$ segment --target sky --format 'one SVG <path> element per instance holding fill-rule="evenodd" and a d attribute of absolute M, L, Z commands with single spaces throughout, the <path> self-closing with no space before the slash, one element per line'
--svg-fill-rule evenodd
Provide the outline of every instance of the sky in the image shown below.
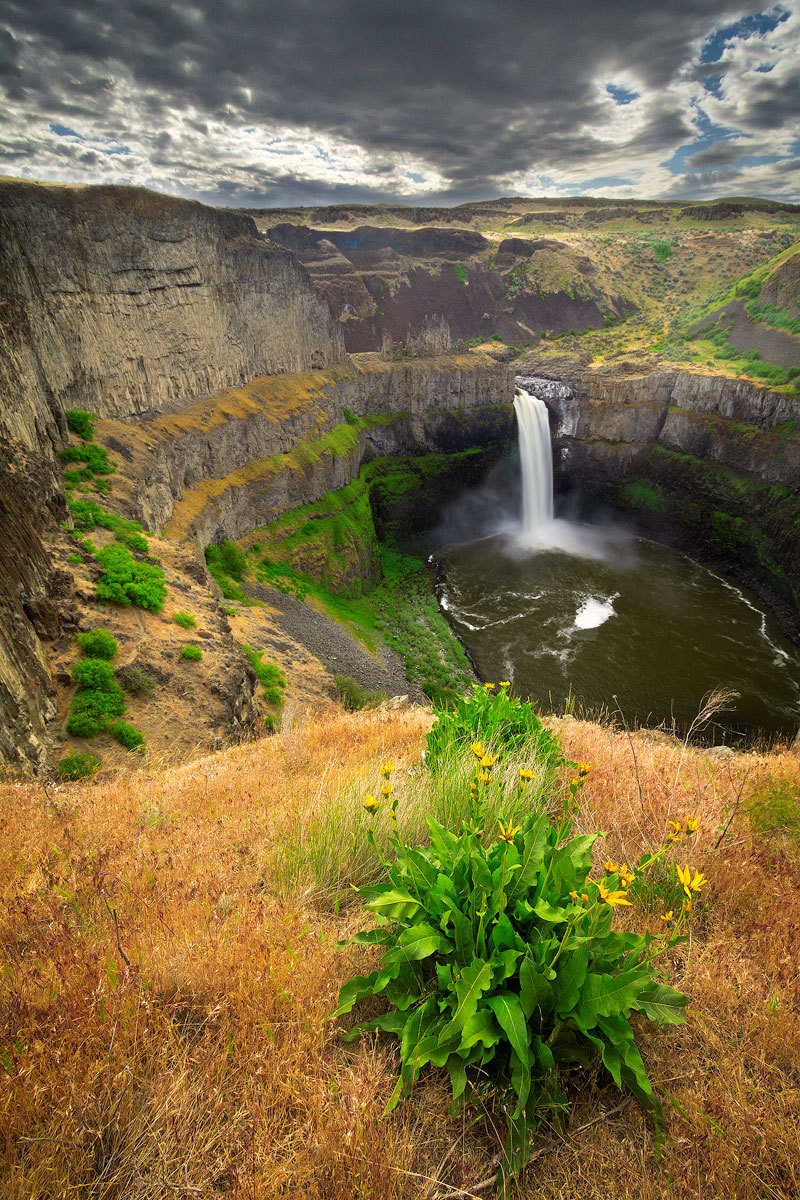
<path fill-rule="evenodd" d="M 421 205 L 455 204 L 501 196 L 593 196 L 692 199 L 748 195 L 800 202 L 800 0 L 764 7 L 713 0 L 407 0 L 11 0 L 0 0 L 0 174 L 48 181 L 135 184 L 216 204 L 266 207 L 341 203 L 403 202 Z"/>

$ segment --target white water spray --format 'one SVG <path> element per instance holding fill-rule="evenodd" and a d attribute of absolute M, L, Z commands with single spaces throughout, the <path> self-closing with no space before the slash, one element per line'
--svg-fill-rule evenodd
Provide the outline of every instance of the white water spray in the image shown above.
<path fill-rule="evenodd" d="M 534 541 L 539 540 L 543 531 L 553 523 L 553 484 L 551 440 L 547 407 L 542 400 L 522 389 L 517 389 L 514 405 L 517 417 L 522 474 L 523 498 L 522 535 Z"/>

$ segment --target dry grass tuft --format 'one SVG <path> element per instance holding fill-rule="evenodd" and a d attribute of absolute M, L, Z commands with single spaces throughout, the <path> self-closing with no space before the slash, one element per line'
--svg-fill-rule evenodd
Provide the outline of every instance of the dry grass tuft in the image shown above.
<path fill-rule="evenodd" d="M 412 1100 L 387 1117 L 382 1111 L 395 1081 L 396 1060 L 389 1042 L 340 1043 L 336 1024 L 327 1022 L 341 982 L 370 962 L 369 948 L 338 952 L 335 943 L 358 926 L 360 910 L 338 906 L 304 883 L 278 889 L 269 869 L 281 840 L 374 783 L 379 759 L 397 762 L 398 793 L 412 785 L 430 715 L 411 709 L 327 714 L 278 736 L 173 768 L 121 776 L 110 782 L 45 789 L 36 785 L 3 785 L 0 854 L 0 1057 L 3 1146 L 0 1195 L 19 1200 L 85 1197 L 397 1198 L 443 1195 L 490 1177 L 503 1128 L 497 1111 L 477 1103 L 450 1119 L 446 1087 L 434 1071 L 421 1082 Z M 593 763 L 577 821 L 582 830 L 607 829 L 599 854 L 636 860 L 646 846 L 660 842 L 668 818 L 697 813 L 703 825 L 697 844 L 677 853 L 703 869 L 712 882 L 687 942 L 669 955 L 672 980 L 694 997 L 687 1025 L 674 1032 L 642 1028 L 643 1051 L 653 1079 L 676 1099 L 661 1157 L 638 1109 L 598 1075 L 574 1085 L 575 1105 L 564 1129 L 542 1128 L 534 1160 L 514 1194 L 566 1200 L 612 1195 L 647 1200 L 701 1196 L 706 1200 L 794 1200 L 800 1193 L 800 901 L 797 840 L 790 827 L 751 829 L 749 810 L 772 787 L 800 796 L 800 759 L 786 751 L 721 760 L 652 733 L 626 734 L 567 718 L 557 724 L 567 754 Z M 657 914 L 628 909 L 622 921 L 656 927 Z"/>

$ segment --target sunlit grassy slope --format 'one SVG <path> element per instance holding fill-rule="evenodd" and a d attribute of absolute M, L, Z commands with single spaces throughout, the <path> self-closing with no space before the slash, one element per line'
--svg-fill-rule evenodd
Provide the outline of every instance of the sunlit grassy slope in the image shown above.
<path fill-rule="evenodd" d="M 16 1200 L 61 1197 L 412 1197 L 453 1195 L 492 1176 L 503 1125 L 491 1102 L 471 1104 L 457 1120 L 448 1117 L 448 1090 L 435 1070 L 423 1077 L 410 1101 L 384 1116 L 396 1069 L 395 1051 L 381 1040 L 343 1046 L 340 1023 L 326 1021 L 343 980 L 372 962 L 372 948 L 336 949 L 364 920 L 350 886 L 375 869 L 362 839 L 361 795 L 376 786 L 381 757 L 392 757 L 401 812 L 437 807 L 421 752 L 432 717 L 420 708 L 383 709 L 347 716 L 337 708 L 273 737 L 167 770 L 139 771 L 85 786 L 6 785 L 2 790 L 0 1068 L 1 1194 Z M 608 830 L 596 854 L 632 861 L 663 837 L 669 817 L 698 813 L 703 829 L 689 856 L 709 877 L 706 902 L 667 965 L 673 983 L 693 997 L 686 1026 L 671 1030 L 642 1027 L 640 1038 L 648 1071 L 667 1102 L 670 1135 L 660 1156 L 641 1112 L 599 1073 L 572 1081 L 573 1109 L 564 1127 L 544 1126 L 517 1194 L 536 1198 L 685 1197 L 793 1200 L 800 1192 L 800 895 L 798 891 L 800 759 L 787 750 L 717 759 L 650 732 L 633 736 L 566 718 L 556 724 L 567 754 L 594 764 L 582 794 L 577 831 Z M 659 927 L 658 891 L 614 918 L 629 928 Z"/>

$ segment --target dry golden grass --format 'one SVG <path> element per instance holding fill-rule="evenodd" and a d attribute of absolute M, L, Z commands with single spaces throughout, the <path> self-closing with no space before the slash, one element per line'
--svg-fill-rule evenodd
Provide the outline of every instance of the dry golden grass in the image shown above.
<path fill-rule="evenodd" d="M 436 1072 L 421 1081 L 411 1101 L 383 1116 L 397 1067 L 388 1042 L 341 1045 L 336 1024 L 325 1021 L 343 981 L 370 961 L 371 949 L 338 951 L 335 942 L 358 927 L 360 909 L 325 906 L 304 889 L 279 897 L 264 869 L 276 839 L 361 781 L 374 786 L 377 761 L 387 754 L 403 768 L 417 761 L 430 717 L 419 709 L 348 715 L 333 710 L 279 736 L 172 768 L 85 786 L 6 785 L 2 788 L 1 877 L 0 1075 L 1 1195 L 19 1200 L 77 1197 L 395 1198 L 445 1195 L 490 1177 L 502 1130 L 495 1109 L 474 1107 L 449 1119 L 447 1086 Z M 693 996 L 688 1023 L 677 1031 L 642 1028 L 641 1045 L 652 1076 L 681 1106 L 669 1110 L 670 1135 L 658 1159 L 652 1133 L 636 1107 L 599 1076 L 574 1085 L 575 1106 L 564 1128 L 544 1127 L 516 1195 L 568 1200 L 604 1197 L 794 1200 L 800 1193 L 800 908 L 797 846 L 788 836 L 754 834 L 741 811 L 718 849 L 714 847 L 727 805 L 780 778 L 800 788 L 800 760 L 787 752 L 717 761 L 651 735 L 627 735 L 568 719 L 558 729 L 568 753 L 594 763 L 578 818 L 581 828 L 609 830 L 598 854 L 637 859 L 644 846 L 660 842 L 667 817 L 697 811 L 705 829 L 688 856 L 712 881 L 688 942 L 669 955 L 673 982 Z M 659 918 L 629 909 L 621 921 L 655 927 Z"/>

